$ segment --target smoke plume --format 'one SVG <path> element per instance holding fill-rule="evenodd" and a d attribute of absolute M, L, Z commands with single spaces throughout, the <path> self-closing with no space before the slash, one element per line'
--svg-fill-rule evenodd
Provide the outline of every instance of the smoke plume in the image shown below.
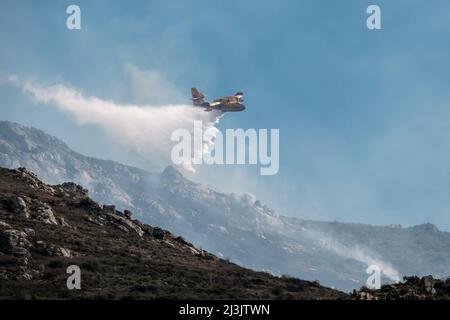
<path fill-rule="evenodd" d="M 378 266 L 386 277 L 393 282 L 399 282 L 401 279 L 401 273 L 389 263 L 380 257 L 380 255 L 373 252 L 363 246 L 358 244 L 348 245 L 344 244 L 329 236 L 324 235 L 323 233 L 312 230 L 307 230 L 311 237 L 320 239 L 319 244 L 323 247 L 342 257 L 353 259 L 362 263 L 368 267 L 374 265 Z"/>
<path fill-rule="evenodd" d="M 88 124 L 98 126 L 102 129 L 128 152 L 133 152 L 150 163 L 171 164 L 170 158 L 171 150 L 174 144 L 170 139 L 172 132 L 179 128 L 189 130 L 193 136 L 194 121 L 201 121 L 205 130 L 209 129 L 210 134 L 204 142 L 202 150 L 191 150 L 195 154 L 207 152 L 214 141 L 215 136 L 214 132 L 219 131 L 215 127 L 222 115 L 219 111 L 206 112 L 200 108 L 195 108 L 189 105 L 167 105 L 159 106 L 141 105 L 122 105 L 95 97 L 86 96 L 78 90 L 62 85 L 55 85 L 46 87 L 27 82 L 24 86 L 25 91 L 31 93 L 37 102 L 54 106 L 60 110 L 74 117 L 78 124 L 83 125 Z M 195 169 L 192 163 L 184 163 L 182 168 L 195 173 Z"/>

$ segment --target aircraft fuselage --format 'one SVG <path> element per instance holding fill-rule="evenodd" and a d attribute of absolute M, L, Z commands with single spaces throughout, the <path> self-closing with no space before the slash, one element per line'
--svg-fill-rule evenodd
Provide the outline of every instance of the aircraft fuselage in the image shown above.
<path fill-rule="evenodd" d="M 223 105 L 223 104 L 210 107 L 211 109 L 215 110 L 219 110 L 223 112 L 237 112 L 245 110 L 245 106 L 243 104 L 235 103 L 236 104 L 231 104 Z"/>

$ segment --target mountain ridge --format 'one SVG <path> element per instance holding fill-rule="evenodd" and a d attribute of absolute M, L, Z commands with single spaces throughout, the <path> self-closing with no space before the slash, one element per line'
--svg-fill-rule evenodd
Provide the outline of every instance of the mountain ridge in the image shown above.
<path fill-rule="evenodd" d="M 336 299 L 349 298 L 345 293 L 320 286 L 320 284 L 287 277 L 275 277 L 269 274 L 243 268 L 196 247 L 182 238 L 162 229 L 145 224 L 133 218 L 130 211 L 120 212 L 111 205 L 101 206 L 88 197 L 88 190 L 71 182 L 58 185 L 47 185 L 41 182 L 37 176 L 23 168 L 15 170 L 0 168 L 0 299 L 133 299 Z M 80 271 L 80 282 L 77 290 L 71 290 L 67 285 L 69 276 L 67 270 L 76 266 Z"/>
<path fill-rule="evenodd" d="M 11 168 L 26 167 L 40 176 L 48 183 L 57 184 L 67 181 L 73 181 L 90 190 L 93 198 L 102 203 L 115 203 L 120 210 L 131 209 L 145 222 L 171 230 L 194 243 L 221 257 L 228 257 L 234 262 L 252 269 L 267 271 L 276 275 L 286 274 L 310 280 L 319 280 L 326 285 L 349 291 L 364 285 L 368 275 L 364 272 L 369 264 L 379 264 L 385 271 L 384 281 L 389 282 L 400 280 L 402 275 L 433 275 L 440 278 L 450 275 L 450 255 L 447 249 L 450 245 L 450 233 L 440 231 L 435 225 L 427 224 L 405 228 L 396 226 L 375 226 L 360 224 L 305 220 L 280 215 L 249 195 L 226 194 L 204 185 L 189 180 L 173 167 L 169 166 L 160 174 L 152 173 L 115 162 L 87 157 L 73 151 L 64 143 L 40 130 L 2 121 L 0 125 L 0 165 Z"/>

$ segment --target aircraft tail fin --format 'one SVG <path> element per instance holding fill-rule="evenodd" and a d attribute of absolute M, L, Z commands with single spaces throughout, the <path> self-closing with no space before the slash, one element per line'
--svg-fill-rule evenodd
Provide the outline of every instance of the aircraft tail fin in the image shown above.
<path fill-rule="evenodd" d="M 203 106 L 205 103 L 204 99 L 205 97 L 206 96 L 195 88 L 191 88 L 191 91 L 193 103 L 194 106 Z"/>

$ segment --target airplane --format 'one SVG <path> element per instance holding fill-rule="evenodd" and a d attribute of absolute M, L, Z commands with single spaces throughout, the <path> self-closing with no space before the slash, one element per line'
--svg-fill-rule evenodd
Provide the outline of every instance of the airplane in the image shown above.
<path fill-rule="evenodd" d="M 196 107 L 203 107 L 207 111 L 218 110 L 224 112 L 237 112 L 245 110 L 245 107 L 243 103 L 243 92 L 238 92 L 233 96 L 228 96 L 218 99 L 212 101 L 211 103 L 203 100 L 206 96 L 195 88 L 191 88 L 193 104 Z"/>

